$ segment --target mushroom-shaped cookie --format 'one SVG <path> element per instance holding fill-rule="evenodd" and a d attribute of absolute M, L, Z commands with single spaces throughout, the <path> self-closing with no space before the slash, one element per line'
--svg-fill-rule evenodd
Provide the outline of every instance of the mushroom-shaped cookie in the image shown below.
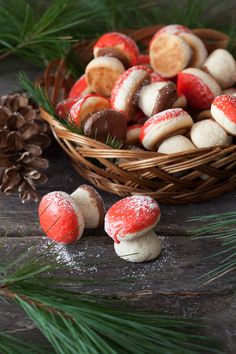
<path fill-rule="evenodd" d="M 72 193 L 71 196 L 75 201 L 79 207 L 83 214 L 84 219 L 85 223 L 85 228 L 92 229 L 96 228 L 100 228 L 104 225 L 105 210 L 105 206 L 103 200 L 100 195 L 95 188 L 89 185 L 83 184 Z"/>
<path fill-rule="evenodd" d="M 203 65 L 208 55 L 207 50 L 202 40 L 198 37 L 192 33 L 183 32 L 179 34 L 180 37 L 188 43 L 192 50 L 192 55 L 190 61 L 188 65 L 192 67 L 194 67 L 201 68 Z"/>
<path fill-rule="evenodd" d="M 149 69 L 143 65 L 135 66 L 125 71 L 125 73 L 120 76 L 113 88 L 111 95 L 111 104 L 113 109 L 124 112 L 126 114 L 127 120 L 131 120 L 135 114 L 135 108 L 136 104 L 135 100 L 135 96 L 137 93 L 145 83 L 147 84 L 151 81 L 150 76 Z"/>
<path fill-rule="evenodd" d="M 66 193 L 57 191 L 48 194 L 43 197 L 40 203 L 38 211 L 40 224 L 43 230 L 47 236 L 57 242 L 68 244 L 75 242 L 81 237 L 85 227 L 84 218 L 82 212 L 72 197 Z"/>
<path fill-rule="evenodd" d="M 179 94 L 184 94 L 187 98 L 189 105 L 194 108 L 202 110 L 209 109 L 215 97 L 221 94 L 221 89 L 219 85 L 214 78 L 213 78 L 208 74 L 201 70 L 196 68 L 188 68 L 181 72 L 178 76 L 177 88 Z"/>
<path fill-rule="evenodd" d="M 211 119 L 205 119 L 194 124 L 190 132 L 191 139 L 196 147 L 199 148 L 205 148 L 213 146 L 224 145 L 230 144 L 232 140 L 232 136 L 229 136 L 221 126 L 213 120 Z"/>
<path fill-rule="evenodd" d="M 119 77 L 125 70 L 125 69 L 121 61 L 116 58 L 112 57 L 103 56 L 94 59 L 90 61 L 85 70 L 86 80 L 91 91 L 102 95 L 108 98 L 111 94 L 112 89 L 115 83 Z"/>
<path fill-rule="evenodd" d="M 236 65 L 234 57 L 226 50 L 224 49 L 215 49 L 210 55 L 207 59 L 204 64 L 204 70 L 210 74 L 219 84 L 222 88 L 228 88 L 232 86 L 236 80 Z"/>
<path fill-rule="evenodd" d="M 161 145 L 159 146 L 158 151 L 159 153 L 168 154 L 172 154 L 186 151 L 191 150 L 196 150 L 196 148 L 190 140 L 186 137 L 182 135 L 175 135 L 163 141 Z"/>
<path fill-rule="evenodd" d="M 70 90 L 68 97 L 69 98 L 79 97 L 84 96 L 90 93 L 92 93 L 91 89 L 88 86 L 85 75 L 82 75 L 74 84 Z"/>
<path fill-rule="evenodd" d="M 115 139 L 125 143 L 126 137 L 127 123 L 126 116 L 121 112 L 110 109 L 105 109 L 92 114 L 85 119 L 83 123 L 83 129 L 85 136 L 107 143 L 109 138 L 110 139 L 116 138 Z"/>
<path fill-rule="evenodd" d="M 178 74 L 178 73 L 186 68 L 191 58 L 192 52 L 191 48 L 187 42 L 177 35 L 168 33 L 163 33 L 159 35 L 155 35 L 151 41 L 149 49 L 150 60 L 152 68 L 162 76 L 166 78 L 170 78 Z"/>
<path fill-rule="evenodd" d="M 150 117 L 162 111 L 172 107 L 177 98 L 176 85 L 171 81 L 166 81 L 164 82 L 156 82 L 145 86 L 141 89 L 139 97 L 139 105 L 140 109 L 144 112 L 146 116 Z"/>
<path fill-rule="evenodd" d="M 131 38 L 126 35 L 122 33 L 116 32 L 111 32 L 105 34 L 99 38 L 95 44 L 93 49 L 94 57 L 107 56 L 114 57 L 120 60 L 126 68 L 133 66 L 138 64 L 139 56 L 139 50 L 135 42 Z"/>
<path fill-rule="evenodd" d="M 156 201 L 154 201 L 150 196 L 136 195 L 138 196 L 133 196 L 122 199 L 113 205 L 108 211 L 105 217 L 105 230 L 110 237 L 115 241 L 115 250 L 119 256 L 128 261 L 137 262 L 141 262 L 156 258 L 160 253 L 161 248 L 160 241 L 156 235 L 152 231 L 160 220 L 160 209 Z"/>
<path fill-rule="evenodd" d="M 127 127 L 126 140 L 126 144 L 135 144 L 139 142 L 139 138 L 142 126 L 142 124 L 134 124 Z"/>
<path fill-rule="evenodd" d="M 76 125 L 76 126 L 80 127 L 82 122 L 91 114 L 101 110 L 110 108 L 110 101 L 106 98 L 102 96 L 95 94 L 90 94 L 78 99 L 77 100 L 77 101 L 71 108 L 69 115 L 69 119 L 71 123 Z"/>
<path fill-rule="evenodd" d="M 236 97 L 232 95 L 222 95 L 215 98 L 211 106 L 211 112 L 212 116 L 216 121 L 219 124 L 229 133 L 235 136 L 236 136 Z"/>
<path fill-rule="evenodd" d="M 155 150 L 160 145 L 162 141 L 168 138 L 173 135 L 184 134 L 192 127 L 193 123 L 192 119 L 187 112 L 180 108 L 176 108 L 174 109 L 170 109 L 159 113 L 148 119 L 143 126 L 141 130 L 140 137 L 141 142 L 146 149 L 151 150 Z"/>
<path fill-rule="evenodd" d="M 40 224 L 47 236 L 55 241 L 67 244 L 75 242 L 81 237 L 84 230 L 84 228 L 99 228 L 103 225 L 105 213 L 105 207 L 102 199 L 98 192 L 92 187 L 88 185 L 82 185 L 70 195 L 64 192 L 57 191 L 49 193 L 43 197 L 40 203 L 38 211 Z"/>
<path fill-rule="evenodd" d="M 55 113 L 56 111 L 57 116 L 63 119 L 67 119 L 69 115 L 70 111 L 70 110 L 75 103 L 78 102 L 79 98 L 77 97 L 73 98 L 69 98 L 62 101 L 57 104 L 55 108 Z"/>

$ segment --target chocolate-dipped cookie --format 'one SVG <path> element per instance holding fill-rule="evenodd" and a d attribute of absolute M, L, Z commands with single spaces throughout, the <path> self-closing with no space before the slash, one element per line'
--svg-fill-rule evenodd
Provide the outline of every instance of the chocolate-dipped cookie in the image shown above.
<path fill-rule="evenodd" d="M 108 137 L 114 137 L 119 140 L 125 142 L 126 137 L 127 123 L 125 115 L 121 112 L 116 111 L 111 109 L 104 109 L 93 114 L 88 117 L 84 122 L 83 126 L 84 134 L 89 137 L 105 143 L 107 142 Z"/>
<path fill-rule="evenodd" d="M 165 82 L 156 82 L 145 86 L 141 89 L 140 93 L 139 102 L 139 106 L 144 113 L 149 117 L 153 116 L 157 113 L 172 107 L 172 106 L 177 99 L 177 95 L 176 86 L 172 81 L 167 81 Z"/>

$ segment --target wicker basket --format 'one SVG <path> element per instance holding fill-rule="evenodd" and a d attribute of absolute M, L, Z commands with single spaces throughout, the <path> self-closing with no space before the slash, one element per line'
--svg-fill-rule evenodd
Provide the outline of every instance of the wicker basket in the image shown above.
<path fill-rule="evenodd" d="M 46 112 L 42 110 L 42 115 L 51 126 L 53 134 L 62 148 L 70 157 L 74 166 L 78 173 L 96 187 L 103 190 L 122 196 L 137 194 L 145 194 L 157 198 L 159 202 L 169 204 L 196 202 L 204 202 L 236 188 L 236 145 L 215 147 L 188 152 L 166 155 L 155 152 L 146 151 L 116 150 L 98 141 L 70 132 Z M 41 82 L 46 89 L 51 102 L 55 104 L 62 99 L 66 98 L 73 81 L 65 62 L 56 60 L 47 67 Z M 210 52 L 217 48 L 227 48 L 228 38 L 224 33 L 209 29 L 197 29 L 192 31 L 203 40 Z M 134 40 L 143 46 L 147 46 L 151 37 L 162 26 L 153 26 L 135 31 L 128 30 L 124 32 L 131 36 Z M 92 43 L 85 42 L 76 46 L 75 50 L 80 52 L 80 59 L 87 63 L 92 57 Z M 208 178 L 201 177 L 208 174 Z"/>

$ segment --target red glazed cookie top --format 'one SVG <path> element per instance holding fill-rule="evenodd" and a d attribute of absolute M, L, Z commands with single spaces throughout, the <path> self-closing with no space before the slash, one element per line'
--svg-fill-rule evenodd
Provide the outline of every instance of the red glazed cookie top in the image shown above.
<path fill-rule="evenodd" d="M 212 104 L 220 110 L 226 115 L 228 119 L 235 123 L 236 123 L 236 97 L 231 95 L 220 95 L 222 96 L 217 96 L 214 100 Z"/>
<path fill-rule="evenodd" d="M 81 225 L 79 225 L 77 209 L 75 204 L 73 200 L 70 196 L 63 192 L 53 192 L 44 196 L 41 201 L 39 207 L 38 212 L 39 216 L 40 224 L 43 230 L 48 237 L 58 242 L 67 244 L 75 242 L 77 240 L 81 230 Z"/>
<path fill-rule="evenodd" d="M 68 117 L 70 110 L 75 103 L 80 99 L 75 97 L 73 98 L 69 98 L 62 101 L 58 103 L 55 109 L 55 111 L 58 117 L 63 118 L 61 119 L 66 119 Z"/>
<path fill-rule="evenodd" d="M 158 113 L 152 117 L 147 120 L 144 124 L 141 131 L 140 136 L 140 140 L 143 141 L 145 135 L 147 131 L 148 131 L 154 126 L 160 123 L 165 121 L 177 119 L 177 118 L 186 114 L 187 117 L 188 115 L 189 114 L 182 109 L 180 108 L 175 108 L 173 109 L 169 109 L 162 112 Z"/>
<path fill-rule="evenodd" d="M 160 209 L 157 202 L 149 196 L 137 195 L 138 196 L 133 196 L 122 199 L 113 205 L 108 211 L 105 217 L 105 230 L 110 237 L 112 237 L 115 242 L 119 243 L 119 240 L 124 239 L 131 234 L 138 233 L 147 229 L 151 227 L 156 225 L 159 220 L 160 216 Z"/>
<path fill-rule="evenodd" d="M 111 33 L 107 33 L 100 37 L 94 46 L 94 52 L 95 54 L 97 48 L 119 48 L 119 50 L 128 56 L 130 61 L 130 65 L 134 66 L 138 64 L 139 50 L 135 42 L 129 37 L 122 33 L 116 32 L 109 32 Z"/>
<path fill-rule="evenodd" d="M 84 74 L 75 82 L 71 89 L 69 93 L 68 98 L 80 97 L 81 96 L 85 93 L 89 93 L 89 89 L 87 84 L 85 74 Z"/>
<path fill-rule="evenodd" d="M 187 98 L 188 102 L 193 108 L 200 109 L 208 109 L 213 101 L 215 96 L 208 85 L 201 80 L 201 78 L 189 73 L 182 72 L 178 74 L 178 81 L 177 85 L 178 93 L 179 95 L 184 94 Z"/>

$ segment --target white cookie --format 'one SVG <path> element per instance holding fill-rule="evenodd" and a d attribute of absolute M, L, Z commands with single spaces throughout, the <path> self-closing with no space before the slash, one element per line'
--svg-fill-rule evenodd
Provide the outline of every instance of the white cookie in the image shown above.
<path fill-rule="evenodd" d="M 227 135 L 227 134 L 223 128 L 217 123 L 211 119 L 206 119 L 201 121 L 194 124 L 191 129 L 190 133 L 191 139 L 196 147 L 199 148 L 204 148 L 213 146 L 224 145 L 230 144 L 232 141 L 232 136 Z"/>
<path fill-rule="evenodd" d="M 126 241 L 118 243 L 114 243 L 114 248 L 117 255 L 127 261 L 132 262 L 143 262 L 151 260 L 159 256 L 161 249 L 161 242 L 159 238 L 153 231 L 149 231 L 148 233 L 138 238 L 131 241 Z"/>
<path fill-rule="evenodd" d="M 158 151 L 159 153 L 168 154 L 172 154 L 185 151 L 192 150 L 196 150 L 196 148 L 190 140 L 186 137 L 182 135 L 175 135 L 163 141 L 161 145 L 159 146 Z"/>

